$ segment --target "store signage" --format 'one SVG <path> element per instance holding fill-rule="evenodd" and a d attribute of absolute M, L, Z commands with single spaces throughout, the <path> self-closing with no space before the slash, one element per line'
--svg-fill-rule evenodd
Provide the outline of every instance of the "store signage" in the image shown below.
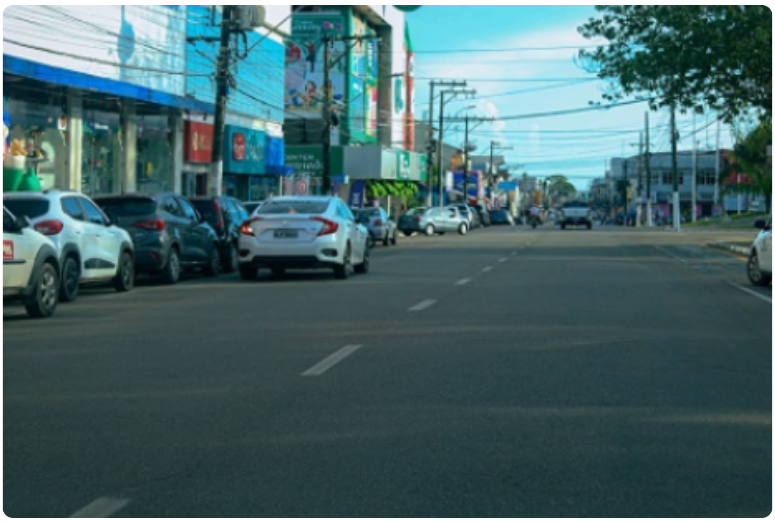
<path fill-rule="evenodd" d="M 195 163 L 211 163 L 212 159 L 212 150 L 214 130 L 214 126 L 210 124 L 200 122 L 186 121 L 184 126 L 185 146 L 184 153 L 186 162 Z"/>
<path fill-rule="evenodd" d="M 231 126 L 226 126 L 225 139 L 225 144 L 228 154 L 224 154 L 224 173 L 258 175 L 265 174 L 265 157 L 266 135 L 264 131 Z"/>

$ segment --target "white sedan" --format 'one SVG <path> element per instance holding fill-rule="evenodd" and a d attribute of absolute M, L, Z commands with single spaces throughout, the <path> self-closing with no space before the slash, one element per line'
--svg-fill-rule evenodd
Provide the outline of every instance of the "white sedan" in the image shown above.
<path fill-rule="evenodd" d="M 761 286 L 770 285 L 772 277 L 772 241 L 771 218 L 767 221 L 757 221 L 755 227 L 761 230 L 751 248 L 751 252 L 747 266 L 747 273 L 750 280 L 754 285 Z"/>
<path fill-rule="evenodd" d="M 345 280 L 352 272 L 367 273 L 369 268 L 368 230 L 357 222 L 353 214 L 339 197 L 288 196 L 273 198 L 254 211 L 250 219 L 243 223 L 240 230 L 239 249 L 239 259 L 240 275 L 243 280 L 256 280 L 260 268 L 270 269 L 275 276 L 282 277 L 287 269 L 332 269 L 336 278 Z"/>

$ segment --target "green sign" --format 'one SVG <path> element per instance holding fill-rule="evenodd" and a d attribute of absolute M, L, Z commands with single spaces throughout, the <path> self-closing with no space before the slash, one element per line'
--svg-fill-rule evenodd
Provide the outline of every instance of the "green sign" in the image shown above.
<path fill-rule="evenodd" d="M 322 146 L 316 146 L 286 146 L 285 151 L 285 165 L 292 169 L 292 176 L 300 178 L 319 178 L 323 176 L 323 151 Z M 343 151 L 342 147 L 332 147 L 331 152 L 331 175 L 334 176 L 345 174 L 343 166 Z"/>

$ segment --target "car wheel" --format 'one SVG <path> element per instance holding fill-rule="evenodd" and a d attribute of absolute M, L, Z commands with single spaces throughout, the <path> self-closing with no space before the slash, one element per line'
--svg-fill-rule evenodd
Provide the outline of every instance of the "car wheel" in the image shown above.
<path fill-rule="evenodd" d="M 277 278 L 283 278 L 286 274 L 286 269 L 284 268 L 272 268 L 271 271 L 273 275 Z"/>
<path fill-rule="evenodd" d="M 258 278 L 258 269 L 255 268 L 249 265 L 240 265 L 239 270 L 240 278 L 244 281 L 256 281 Z"/>
<path fill-rule="evenodd" d="M 413 233 L 412 231 L 401 231 L 404 236 L 407 237 L 411 237 Z"/>
<path fill-rule="evenodd" d="M 466 235 L 468 231 L 468 226 L 464 223 L 463 222 L 460 226 L 458 231 L 460 235 Z"/>
<path fill-rule="evenodd" d="M 161 279 L 165 284 L 172 285 L 176 284 L 180 278 L 181 266 L 179 254 L 177 248 L 173 247 L 170 251 L 168 258 L 168 261 L 162 273 Z"/>
<path fill-rule="evenodd" d="M 432 236 L 435 232 L 435 228 L 432 224 L 428 224 L 425 228 L 425 232 L 426 236 Z"/>
<path fill-rule="evenodd" d="M 758 253 L 754 251 L 750 257 L 747 266 L 747 271 L 748 277 L 752 284 L 759 286 L 767 286 L 771 281 L 771 275 L 765 273 L 761 270 L 758 257 Z"/>
<path fill-rule="evenodd" d="M 225 255 L 222 259 L 222 267 L 224 272 L 230 273 L 235 272 L 239 270 L 239 258 L 237 246 L 233 243 L 230 243 L 227 248 Z"/>
<path fill-rule="evenodd" d="M 390 243 L 394 246 L 397 245 L 397 234 L 398 234 L 396 230 L 394 230 L 393 233 Z"/>
<path fill-rule="evenodd" d="M 336 279 L 341 279 L 343 280 L 348 278 L 352 270 L 351 247 L 348 245 L 344 254 L 343 263 L 334 267 L 334 274 Z"/>
<path fill-rule="evenodd" d="M 113 280 L 113 285 L 116 291 L 121 292 L 126 292 L 130 290 L 134 287 L 135 277 L 135 268 L 134 259 L 131 253 L 125 250 L 121 255 L 117 272 Z"/>
<path fill-rule="evenodd" d="M 203 269 L 204 274 L 208 277 L 217 277 L 221 270 L 221 260 L 220 253 L 219 249 L 217 245 L 213 245 L 208 262 Z"/>
<path fill-rule="evenodd" d="M 30 316 L 36 318 L 46 318 L 53 315 L 57 307 L 59 295 L 59 277 L 54 266 L 47 262 L 42 265 L 36 284 L 35 292 L 29 301 L 25 303 L 25 309 Z"/>
<path fill-rule="evenodd" d="M 65 260 L 62 272 L 62 276 L 60 288 L 60 294 L 59 299 L 63 302 L 73 302 L 77 297 L 79 292 L 80 278 L 80 271 L 77 260 L 71 256 Z"/>
<path fill-rule="evenodd" d="M 383 245 L 383 246 L 388 247 L 390 244 L 390 230 L 386 231 L 385 235 L 382 241 Z"/>
<path fill-rule="evenodd" d="M 363 259 L 362 263 L 354 266 L 354 272 L 360 274 L 364 274 L 368 273 L 370 265 L 370 250 L 367 245 L 364 251 Z"/>

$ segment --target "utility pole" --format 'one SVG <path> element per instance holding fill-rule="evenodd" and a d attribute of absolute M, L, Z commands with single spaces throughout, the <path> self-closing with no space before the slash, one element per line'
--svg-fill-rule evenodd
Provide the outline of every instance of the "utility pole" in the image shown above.
<path fill-rule="evenodd" d="M 443 90 L 440 95 L 441 101 L 440 105 L 439 130 L 438 150 L 437 159 L 437 167 L 439 179 L 439 184 L 438 191 L 439 197 L 438 206 L 443 206 L 443 201 L 444 185 L 442 181 L 443 142 L 444 126 L 444 106 L 460 94 L 473 95 L 477 94 L 475 90 L 458 90 L 454 88 L 449 90 Z M 449 94 L 453 95 L 452 99 L 445 101 L 445 94 Z M 467 85 L 467 82 L 464 81 L 460 82 L 451 82 L 461 84 L 463 86 Z M 441 82 L 436 85 L 443 85 Z"/>
<path fill-rule="evenodd" d="M 636 210 L 636 228 L 640 228 L 641 224 L 643 207 L 642 205 L 643 189 L 643 166 L 644 138 L 642 130 L 639 134 L 639 140 L 638 183 L 637 194 L 638 196 Z"/>
<path fill-rule="evenodd" d="M 651 168 L 650 137 L 650 130 L 649 113 L 646 111 L 645 118 L 645 144 L 646 156 L 645 160 L 646 166 L 646 190 L 647 194 L 646 198 L 647 226 L 650 228 L 654 226 L 652 213 L 651 184 L 652 175 Z"/>
<path fill-rule="evenodd" d="M 432 206 L 433 188 L 433 177 L 434 153 L 441 156 L 442 152 L 441 143 L 441 138 L 435 148 L 433 145 L 434 127 L 433 129 L 434 119 L 434 112 L 435 90 L 435 86 L 452 87 L 464 87 L 468 84 L 464 81 L 447 81 L 431 80 L 430 85 L 429 116 L 428 140 L 426 149 L 427 151 L 427 166 L 428 180 L 426 200 L 426 206 Z M 438 182 L 441 186 L 441 173 L 439 172 L 439 178 Z"/>
<path fill-rule="evenodd" d="M 629 183 L 628 170 L 628 159 L 623 157 L 623 182 L 622 186 L 623 198 L 623 203 L 625 219 L 625 227 L 626 223 L 628 208 L 628 187 Z"/>
<path fill-rule="evenodd" d="M 714 195 L 714 215 L 720 202 L 719 200 L 720 195 L 721 157 L 720 145 L 721 129 L 721 121 L 719 120 L 717 124 L 716 149 L 715 162 L 715 172 Z"/>
<path fill-rule="evenodd" d="M 693 142 L 694 148 L 693 146 L 692 163 L 693 166 L 692 171 L 692 178 L 691 189 L 692 193 L 691 200 L 691 219 L 692 223 L 696 223 L 698 217 L 697 214 L 697 189 L 698 167 L 698 152 L 699 142 L 696 138 L 696 116 L 694 128 L 695 132 L 695 138 Z"/>
<path fill-rule="evenodd" d="M 468 204 L 468 192 L 469 170 L 469 146 L 468 142 L 469 136 L 469 117 L 466 113 L 465 120 L 465 128 L 463 150 L 464 163 L 463 186 L 463 203 Z"/>
<path fill-rule="evenodd" d="M 224 5 L 222 14 L 219 52 L 217 60 L 216 81 L 216 91 L 211 173 L 208 191 L 210 196 L 220 196 L 222 191 L 223 169 L 223 147 L 225 128 L 225 121 L 228 92 L 228 87 L 230 80 L 230 41 L 233 28 L 232 14 L 235 10 L 235 6 Z"/>
<path fill-rule="evenodd" d="M 673 224 L 675 232 L 680 232 L 681 228 L 680 202 L 680 198 L 678 174 L 678 153 L 677 148 L 679 139 L 676 124 L 676 109 L 674 104 L 671 108 L 671 136 L 672 158 L 673 190 Z"/>

